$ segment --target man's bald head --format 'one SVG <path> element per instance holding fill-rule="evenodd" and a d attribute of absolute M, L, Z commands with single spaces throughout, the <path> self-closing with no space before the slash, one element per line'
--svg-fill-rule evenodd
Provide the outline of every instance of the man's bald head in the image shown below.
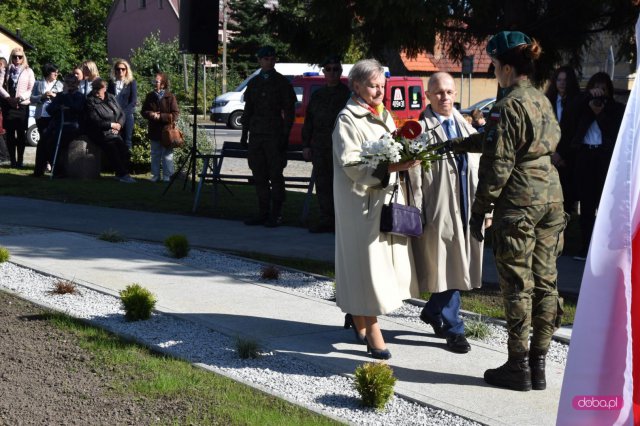
<path fill-rule="evenodd" d="M 448 117 L 453 114 L 454 105 L 454 100 L 457 93 L 454 80 L 452 76 L 445 72 L 439 72 L 434 74 L 430 77 L 425 95 L 430 102 L 433 111 L 441 115 Z"/>

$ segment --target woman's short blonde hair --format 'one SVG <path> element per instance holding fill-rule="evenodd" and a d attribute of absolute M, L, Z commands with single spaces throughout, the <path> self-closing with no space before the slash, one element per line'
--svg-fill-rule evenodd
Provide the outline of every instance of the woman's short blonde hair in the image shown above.
<path fill-rule="evenodd" d="M 377 77 L 380 75 L 385 73 L 384 67 L 380 63 L 380 62 L 374 59 L 365 59 L 359 61 L 354 65 L 349 73 L 348 79 L 349 83 L 349 87 L 352 91 L 354 89 L 353 84 L 356 83 L 363 84 L 369 81 L 373 77 Z"/>
<path fill-rule="evenodd" d="M 120 64 L 126 68 L 126 72 L 123 78 L 123 82 L 126 84 L 130 84 L 134 79 L 131 68 L 130 64 L 126 60 L 122 59 L 116 59 L 113 64 L 111 71 L 111 78 L 115 81 L 117 76 L 115 71 Z"/>
<path fill-rule="evenodd" d="M 19 55 L 23 56 L 23 60 L 22 65 L 26 68 L 30 67 L 29 66 L 27 58 L 22 47 L 19 46 L 12 49 L 9 59 L 9 64 L 12 64 L 12 60 L 15 55 Z"/>
<path fill-rule="evenodd" d="M 85 78 L 89 77 L 89 80 L 93 81 L 94 79 L 99 77 L 99 71 L 95 62 L 90 60 L 89 60 L 82 62 L 82 70 Z M 85 73 L 85 69 L 90 72 L 86 73 Z"/>

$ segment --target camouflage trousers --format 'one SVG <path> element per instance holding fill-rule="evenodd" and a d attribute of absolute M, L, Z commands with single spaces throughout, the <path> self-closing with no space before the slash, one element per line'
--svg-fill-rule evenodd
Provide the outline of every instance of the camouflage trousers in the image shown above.
<path fill-rule="evenodd" d="M 268 215 L 273 209 L 273 214 L 277 216 L 281 215 L 286 192 L 283 171 L 287 164 L 286 151 L 281 151 L 280 140 L 278 137 L 269 135 L 257 135 L 251 134 L 249 142 L 248 153 L 248 164 L 252 172 L 258 200 L 260 215 Z"/>
<path fill-rule="evenodd" d="M 561 202 L 535 206 L 496 208 L 491 229 L 493 248 L 503 299 L 508 331 L 508 348 L 510 353 L 520 353 L 533 350 L 543 354 L 547 351 L 554 331 L 559 327 L 562 314 L 561 300 L 558 296 L 557 285 L 557 259 L 560 255 L 564 244 L 563 232 L 568 220 Z M 529 347 L 529 328 L 533 327 L 530 349 Z"/>
<path fill-rule="evenodd" d="M 315 173 L 316 192 L 320 209 L 320 223 L 334 225 L 333 177 L 333 153 L 331 147 L 327 148 L 326 147 L 318 148 L 314 147 L 312 153 L 312 161 Z"/>

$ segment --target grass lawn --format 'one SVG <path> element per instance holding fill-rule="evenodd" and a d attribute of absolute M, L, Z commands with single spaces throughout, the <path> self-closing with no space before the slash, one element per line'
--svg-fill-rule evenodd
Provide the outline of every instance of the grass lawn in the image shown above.
<path fill-rule="evenodd" d="M 195 214 L 191 213 L 195 194 L 191 190 L 191 183 L 181 179 L 176 180 L 167 193 L 163 194 L 167 184 L 149 182 L 150 175 L 133 175 L 139 181 L 134 184 L 126 184 L 118 182 L 110 175 L 103 175 L 101 179 L 89 180 L 35 178 L 30 176 L 33 170 L 28 168 L 20 170 L 0 168 L 0 195 L 8 195 L 71 203 L 166 213 L 179 214 L 234 220 L 244 220 L 257 214 L 257 199 L 254 187 L 246 185 L 229 185 L 232 194 L 221 185 L 218 186 L 218 202 L 214 209 L 213 202 L 213 187 L 209 183 L 203 187 L 198 208 Z M 304 226 L 300 221 L 306 193 L 297 191 L 287 191 L 287 199 L 283 216 L 284 224 L 291 226 Z M 309 211 L 310 224 L 317 222 L 317 201 L 313 195 Z"/>
<path fill-rule="evenodd" d="M 78 336 L 81 346 L 94 354 L 93 362 L 98 371 L 109 371 L 112 382 L 108 384 L 112 391 L 133 399 L 144 398 L 168 401 L 175 405 L 190 407 L 185 419 L 162 419 L 160 424 L 194 424 L 266 425 L 335 425 L 339 423 L 303 408 L 230 379 L 193 366 L 187 362 L 161 355 L 156 355 L 146 348 L 123 340 L 101 329 L 87 325 L 63 314 L 53 313 L 47 316 L 60 329 Z"/>

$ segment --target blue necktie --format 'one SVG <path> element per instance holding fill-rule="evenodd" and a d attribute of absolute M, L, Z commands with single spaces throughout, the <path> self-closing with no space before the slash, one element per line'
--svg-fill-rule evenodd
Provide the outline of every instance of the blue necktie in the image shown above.
<path fill-rule="evenodd" d="M 463 228 L 466 232 L 468 221 L 467 215 L 468 205 L 467 196 L 468 192 L 467 181 L 467 174 L 468 166 L 467 155 L 463 153 L 455 156 L 458 169 L 458 174 L 460 190 L 460 197 L 461 215 L 463 224 Z M 455 125 L 452 119 L 445 119 L 442 124 L 448 139 L 452 139 L 456 137 L 456 135 L 454 131 Z"/>

